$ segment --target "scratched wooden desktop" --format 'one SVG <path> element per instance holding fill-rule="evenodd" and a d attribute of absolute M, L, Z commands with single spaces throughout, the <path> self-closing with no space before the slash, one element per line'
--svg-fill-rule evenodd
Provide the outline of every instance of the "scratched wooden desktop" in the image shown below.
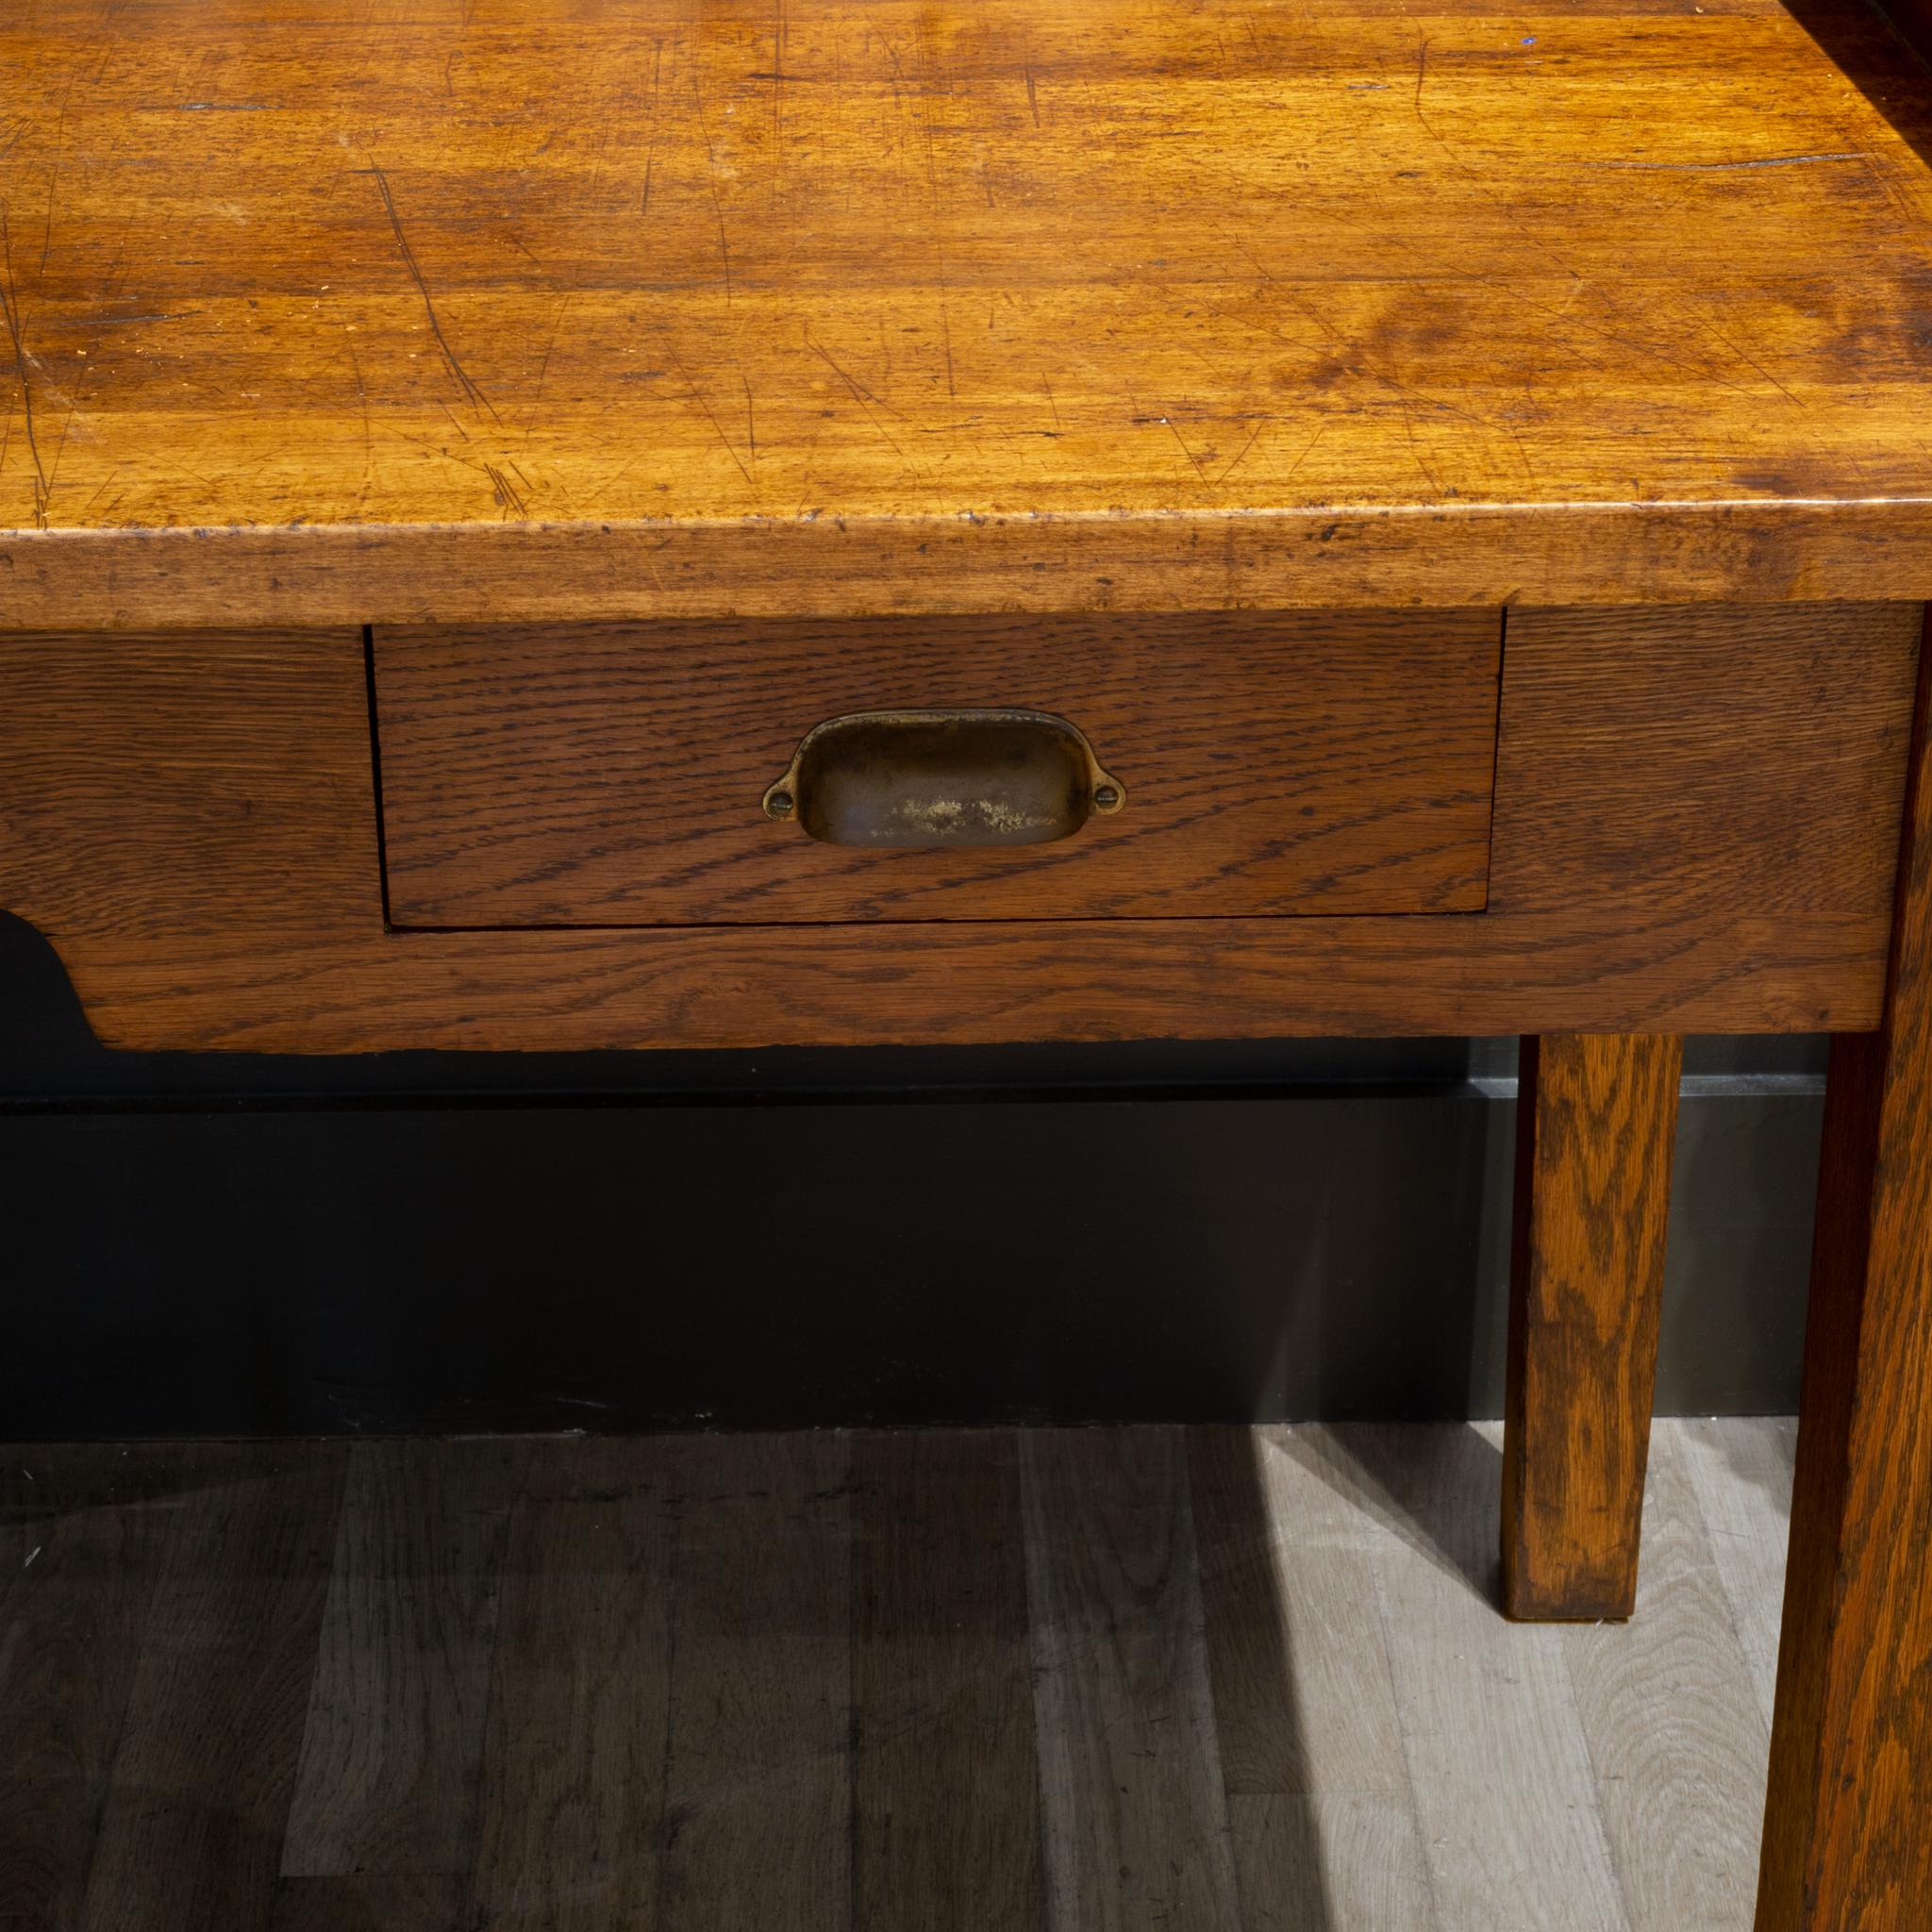
<path fill-rule="evenodd" d="M 45 933 L 104 1041 L 121 1047 L 325 1052 L 1518 1030 L 1525 1038 L 1503 1533 L 1506 1608 L 1521 1617 L 1621 1617 L 1631 1610 L 1681 1033 L 1836 1033 L 1760 1908 L 1761 1929 L 1932 1924 L 1932 822 L 1919 636 L 1932 584 L 1932 77 L 1877 13 L 1836 0 L 1596 0 L 1499 16 L 1446 0 L 1241 1 L 560 0 L 16 0 L 0 21 L 0 903 Z M 1034 713 L 1072 727 L 1074 800 L 1048 843 L 826 843 L 781 780 L 812 728 L 842 715 Z"/>

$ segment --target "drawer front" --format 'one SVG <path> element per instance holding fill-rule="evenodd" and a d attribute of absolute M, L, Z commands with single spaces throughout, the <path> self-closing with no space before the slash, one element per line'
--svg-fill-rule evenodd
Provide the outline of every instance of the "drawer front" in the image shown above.
<path fill-rule="evenodd" d="M 377 628 L 374 655 L 390 915 L 395 926 L 477 927 L 1473 911 L 1486 904 L 1500 658 L 1501 619 L 1491 612 L 1162 615 Z M 1127 799 L 1054 843 L 941 849 L 879 849 L 822 842 L 767 813 L 762 801 L 815 724 L 855 711 L 950 708 L 1027 708 L 1070 720 Z"/>

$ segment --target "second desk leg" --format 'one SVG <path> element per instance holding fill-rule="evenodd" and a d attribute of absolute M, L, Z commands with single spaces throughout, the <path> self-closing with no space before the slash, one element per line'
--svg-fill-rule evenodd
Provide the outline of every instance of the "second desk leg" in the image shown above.
<path fill-rule="evenodd" d="M 1633 1609 L 1657 1354 L 1682 1043 L 1679 1037 L 1565 1035 L 1524 1039 L 1520 1085 L 1502 1511 L 1503 1607 L 1518 1620 L 1626 1619 Z"/>

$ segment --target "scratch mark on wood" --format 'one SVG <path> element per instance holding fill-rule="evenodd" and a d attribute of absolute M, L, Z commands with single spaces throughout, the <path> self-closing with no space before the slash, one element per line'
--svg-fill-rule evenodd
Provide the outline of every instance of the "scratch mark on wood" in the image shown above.
<path fill-rule="evenodd" d="M 1439 498 L 1441 494 L 1441 485 L 1423 454 L 1416 437 L 1411 405 L 1406 395 L 1399 395 L 1398 401 L 1408 448 L 1418 470 L 1427 482 L 1431 490 Z"/>
<path fill-rule="evenodd" d="M 491 482 L 500 504 L 504 507 L 506 518 L 512 513 L 520 517 L 528 515 L 525 500 L 508 479 L 505 472 L 493 463 L 485 461 L 482 466 Z"/>
<path fill-rule="evenodd" d="M 808 347 L 821 357 L 853 393 L 855 399 L 876 405 L 901 420 L 905 420 L 905 413 L 851 376 L 810 334 L 808 326 L 805 339 Z"/>
<path fill-rule="evenodd" d="M 788 35 L 785 0 L 774 0 L 774 55 L 772 78 L 773 161 L 770 182 L 770 205 L 774 210 L 777 205 L 779 177 L 782 164 L 783 142 L 783 82 Z"/>
<path fill-rule="evenodd" d="M 1536 464 L 1519 428 L 1514 423 L 1506 419 L 1505 427 L 1512 442 L 1524 470 L 1526 483 L 1533 487 L 1536 481 L 1538 473 Z"/>
<path fill-rule="evenodd" d="M 879 400 L 859 384 L 807 331 L 805 339 L 808 346 L 823 359 L 846 387 L 874 429 L 902 460 L 908 460 L 904 450 L 873 413 L 871 404 Z"/>
<path fill-rule="evenodd" d="M 48 189 L 38 273 L 45 275 L 51 245 L 51 227 L 65 144 L 65 130 L 69 101 L 75 82 L 71 76 L 63 93 L 58 116 L 48 184 Z"/>
<path fill-rule="evenodd" d="M 707 151 L 707 182 L 717 225 L 726 306 L 731 307 L 733 300 L 733 278 L 730 254 L 723 207 L 717 185 L 717 165 L 715 150 L 705 116 L 696 69 L 693 65 L 691 76 L 694 113 Z"/>
<path fill-rule="evenodd" d="M 1583 330 L 1612 345 L 1651 358 L 1671 369 L 1684 371 L 1756 400 L 1756 393 L 1749 386 L 1733 381 L 1720 372 L 1710 358 L 1686 355 L 1674 332 L 1660 342 L 1654 339 L 1642 315 L 1627 321 L 1612 291 L 1606 285 L 1595 290 L 1599 301 L 1616 328 L 1564 310 L 1563 319 L 1571 330 Z M 1525 295 L 1524 307 L 1538 307 Z"/>
<path fill-rule="evenodd" d="M 50 171 L 47 201 L 43 223 L 42 242 L 39 263 L 39 273 L 44 275 L 51 247 L 51 226 L 56 202 L 56 195 L 60 167 L 60 155 L 57 152 Z"/>
<path fill-rule="evenodd" d="M 492 419 L 501 422 L 494 408 L 466 372 L 447 340 L 424 276 L 404 230 L 386 175 L 380 165 L 373 165 L 368 172 L 375 176 L 400 255 L 423 302 L 428 323 L 448 371 L 471 404 L 487 411 Z"/>
<path fill-rule="evenodd" d="M 100 500 L 113 485 L 125 465 L 116 462 L 107 476 L 92 494 L 80 513 L 79 521 L 84 523 L 91 517 Z M 0 444 L 0 454 L 4 454 L 4 444 Z"/>
<path fill-rule="evenodd" d="M 353 338 L 344 336 L 350 358 L 361 418 L 364 462 L 364 493 L 374 483 L 373 432 L 366 386 L 357 349 Z"/>
<path fill-rule="evenodd" d="M 1324 439 L 1331 425 L 1325 423 L 1317 427 L 1307 443 L 1276 487 L 1282 488 L 1296 475 L 1318 445 Z"/>
<path fill-rule="evenodd" d="M 46 475 L 46 489 L 49 496 L 58 480 L 69 436 L 80 412 L 80 404 L 77 384 L 75 396 L 59 396 L 58 391 L 53 391 L 65 407 L 66 412 L 61 421 L 53 454 L 53 458 Z M 83 431 L 83 441 L 87 440 L 87 432 Z"/>
<path fill-rule="evenodd" d="M 1257 423 L 1241 448 L 1222 471 L 1217 482 L 1224 483 L 1234 471 L 1249 454 L 1266 425 L 1262 423 Z"/>
<path fill-rule="evenodd" d="M 1627 160 L 1591 160 L 1576 164 L 1584 169 L 1656 172 L 1727 172 L 1842 162 L 1865 162 L 1869 158 L 1860 151 L 1836 151 L 1741 159 L 1703 162 L 1679 162 Z"/>
<path fill-rule="evenodd" d="M 540 400 L 542 395 L 550 361 L 562 322 L 575 298 L 573 293 L 566 292 L 559 304 L 541 358 L 535 387 L 535 394 Z"/>
<path fill-rule="evenodd" d="M 1430 42 L 1426 37 L 1420 37 L 1418 48 L 1416 80 L 1414 95 L 1414 111 L 1416 120 L 1432 140 L 1445 150 L 1452 161 L 1456 161 L 1455 152 L 1448 142 L 1434 126 L 1423 110 L 1423 97 L 1426 75 L 1427 56 Z"/>
<path fill-rule="evenodd" d="M 691 375 L 681 358 L 674 347 L 669 358 L 689 390 L 691 398 L 697 404 L 746 482 L 755 489 L 750 472 L 744 460 L 739 454 L 707 399 Z"/>
<path fill-rule="evenodd" d="M 653 43 L 653 63 L 650 98 L 648 103 L 649 129 L 646 147 L 644 171 L 640 204 L 640 216 L 647 216 L 650 204 L 656 148 L 658 135 L 662 37 L 658 37 Z"/>
<path fill-rule="evenodd" d="M 46 528 L 50 487 L 37 441 L 32 389 L 30 383 L 10 248 L 10 231 L 5 208 L 0 206 L 0 314 L 4 314 L 12 348 L 14 366 L 22 395 L 25 435 L 35 477 L 33 494 L 36 527 Z"/>
<path fill-rule="evenodd" d="M 1023 64 L 1025 90 L 1033 122 L 1036 128 L 1041 126 L 1035 79 L 1030 64 L 1030 58 L 1026 58 Z"/>
<path fill-rule="evenodd" d="M 931 235 L 937 277 L 943 356 L 948 394 L 957 398 L 948 309 L 949 281 L 943 236 L 943 219 L 947 203 L 939 175 L 933 102 L 949 91 L 939 75 L 939 63 L 930 43 L 931 28 L 923 24 L 918 48 L 919 61 L 920 125 L 928 190 L 934 212 Z M 899 57 L 888 45 L 896 68 Z"/>
<path fill-rule="evenodd" d="M 1775 376 L 1771 370 L 1728 335 L 1707 315 L 1694 315 L 1695 323 L 1759 375 L 1795 407 L 1806 408 L 1804 401 Z"/>
<path fill-rule="evenodd" d="M 1164 413 L 1153 419 L 1167 428 L 1203 481 L 1208 480 L 1206 469 L 1201 459 L 1197 458 L 1169 416 Z"/>

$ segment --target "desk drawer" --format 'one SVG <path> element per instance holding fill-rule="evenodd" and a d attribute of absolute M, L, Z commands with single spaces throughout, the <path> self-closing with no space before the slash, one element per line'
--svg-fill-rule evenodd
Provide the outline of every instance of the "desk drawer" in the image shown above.
<path fill-rule="evenodd" d="M 1501 628 L 1493 612 L 1029 617 L 377 628 L 374 658 L 391 921 L 398 926 L 475 927 L 1470 911 L 1486 904 Z M 919 708 L 1026 708 L 1072 722 L 1126 800 L 1050 843 L 918 850 L 825 843 L 767 814 L 763 802 L 813 726 L 844 714 Z"/>

